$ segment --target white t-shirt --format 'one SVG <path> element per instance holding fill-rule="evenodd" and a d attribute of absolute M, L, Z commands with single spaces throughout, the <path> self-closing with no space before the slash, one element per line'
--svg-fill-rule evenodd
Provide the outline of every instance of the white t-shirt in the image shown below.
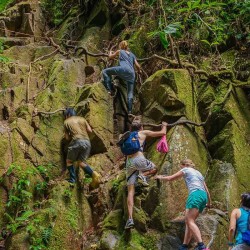
<path fill-rule="evenodd" d="M 204 185 L 204 178 L 200 172 L 191 167 L 186 167 L 180 170 L 184 173 L 184 177 L 189 193 L 189 194 L 197 190 L 202 190 L 206 192 Z"/>

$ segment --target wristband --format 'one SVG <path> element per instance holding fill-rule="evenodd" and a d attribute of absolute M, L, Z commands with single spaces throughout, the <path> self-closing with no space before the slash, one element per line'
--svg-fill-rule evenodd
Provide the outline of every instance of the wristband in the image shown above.
<path fill-rule="evenodd" d="M 234 243 L 232 242 L 228 242 L 228 246 L 234 246 Z"/>

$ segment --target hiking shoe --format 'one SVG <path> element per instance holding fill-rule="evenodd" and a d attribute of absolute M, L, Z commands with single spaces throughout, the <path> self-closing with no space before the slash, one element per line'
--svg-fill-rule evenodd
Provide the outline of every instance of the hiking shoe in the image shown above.
<path fill-rule="evenodd" d="M 99 174 L 95 171 L 93 171 L 92 176 L 92 182 L 90 184 L 91 187 L 95 189 L 96 188 L 98 188 L 101 181 L 101 177 L 100 174 Z"/>
<path fill-rule="evenodd" d="M 205 245 L 203 244 L 198 244 L 195 248 L 194 250 L 206 250 L 207 249 Z"/>
<path fill-rule="evenodd" d="M 177 249 L 180 250 L 188 250 L 188 245 L 184 244 L 183 244 Z"/>
<path fill-rule="evenodd" d="M 142 175 L 138 175 L 138 183 L 142 184 L 144 187 L 148 187 L 149 185 L 148 181 L 147 183 L 147 178 L 146 177 Z"/>
<path fill-rule="evenodd" d="M 133 219 L 128 219 L 126 223 L 125 228 L 126 229 L 134 228 L 134 224 Z"/>

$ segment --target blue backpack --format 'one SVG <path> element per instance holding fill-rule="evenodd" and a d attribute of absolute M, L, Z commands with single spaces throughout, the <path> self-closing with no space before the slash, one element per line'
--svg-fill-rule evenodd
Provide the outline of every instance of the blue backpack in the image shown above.
<path fill-rule="evenodd" d="M 138 131 L 133 131 L 135 132 L 127 132 L 125 133 L 117 144 L 119 147 L 120 145 L 121 150 L 124 155 L 131 155 L 139 151 L 141 147 L 139 140 Z"/>
<path fill-rule="evenodd" d="M 250 245 L 250 212 L 247 213 L 249 213 L 248 218 L 248 222 L 247 226 L 248 224 L 247 231 L 243 232 L 242 235 L 242 240 L 248 245 Z"/>

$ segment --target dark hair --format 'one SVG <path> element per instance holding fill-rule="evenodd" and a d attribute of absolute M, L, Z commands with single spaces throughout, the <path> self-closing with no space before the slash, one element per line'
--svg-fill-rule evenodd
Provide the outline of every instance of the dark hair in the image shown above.
<path fill-rule="evenodd" d="M 76 116 L 76 110 L 75 112 L 74 108 L 66 108 L 66 110 L 64 112 L 64 117 L 67 118 L 67 117 Z"/>
<path fill-rule="evenodd" d="M 246 192 L 248 193 L 243 193 L 241 196 L 241 200 L 242 206 L 249 208 L 250 208 L 250 192 Z"/>
<path fill-rule="evenodd" d="M 141 122 L 135 121 L 136 122 L 132 122 L 131 126 L 131 130 L 132 132 L 135 131 L 139 131 L 142 127 L 142 123 Z"/>

